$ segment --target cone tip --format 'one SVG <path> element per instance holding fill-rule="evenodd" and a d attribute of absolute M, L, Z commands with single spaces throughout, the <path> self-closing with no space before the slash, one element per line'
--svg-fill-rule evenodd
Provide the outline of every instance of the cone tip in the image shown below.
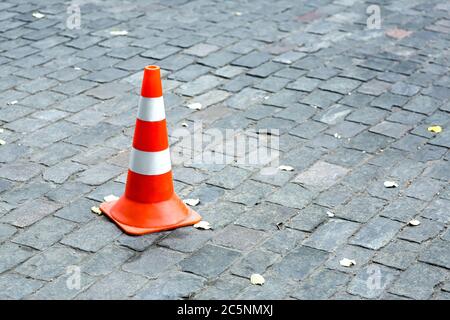
<path fill-rule="evenodd" d="M 160 67 L 155 65 L 149 65 L 144 68 L 144 73 L 142 85 L 141 96 L 151 98 L 158 97 L 162 97 L 162 88 L 160 74 Z"/>

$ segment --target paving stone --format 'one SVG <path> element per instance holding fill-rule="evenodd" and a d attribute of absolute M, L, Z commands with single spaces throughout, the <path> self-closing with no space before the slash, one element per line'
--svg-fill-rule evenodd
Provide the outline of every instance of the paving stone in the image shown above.
<path fill-rule="evenodd" d="M 304 245 L 327 251 L 333 251 L 339 246 L 346 242 L 349 237 L 359 229 L 360 225 L 356 223 L 348 221 L 332 219 L 320 226 L 314 231 L 310 237 L 303 242 Z"/>
<path fill-rule="evenodd" d="M 348 286 L 347 290 L 350 294 L 357 295 L 361 296 L 365 298 L 372 299 L 379 297 L 383 293 L 385 289 L 389 287 L 396 278 L 399 272 L 389 268 L 381 265 L 374 264 L 370 264 L 359 271 L 355 277 L 351 281 Z"/>
<path fill-rule="evenodd" d="M 79 198 L 89 192 L 92 188 L 84 184 L 76 182 L 67 182 L 61 186 L 46 193 L 46 197 L 51 200 L 56 201 L 62 203 L 67 203 L 75 200 Z"/>
<path fill-rule="evenodd" d="M 81 292 L 85 290 L 94 283 L 96 279 L 84 273 L 80 273 L 80 288 L 69 286 L 72 274 L 70 273 L 66 273 L 55 280 L 45 285 L 29 297 L 29 299 L 35 300 L 65 300 L 72 299 Z"/>
<path fill-rule="evenodd" d="M 422 253 L 419 258 L 420 261 L 428 263 L 434 265 L 440 266 L 448 269 L 450 265 L 450 241 L 445 241 L 438 239 L 432 241 L 430 246 L 425 249 Z"/>
<path fill-rule="evenodd" d="M 373 107 L 363 107 L 356 110 L 349 115 L 346 119 L 348 120 L 365 124 L 373 125 L 379 122 L 386 117 L 387 114 L 386 111 Z"/>
<path fill-rule="evenodd" d="M 0 262 L 0 272 L 2 273 L 18 265 L 31 257 L 34 253 L 34 251 L 28 248 L 9 242 L 4 242 L 0 248 L 0 254 L 2 258 Z"/>
<path fill-rule="evenodd" d="M 444 181 L 449 181 L 450 179 L 450 162 L 446 161 L 439 161 L 426 169 L 424 172 L 424 175 L 427 176 Z"/>
<path fill-rule="evenodd" d="M 219 173 L 214 175 L 206 181 L 209 183 L 223 188 L 230 189 L 234 189 L 244 181 L 250 174 L 250 172 L 244 169 L 236 167 L 232 167 L 228 166 Z"/>
<path fill-rule="evenodd" d="M 182 272 L 178 272 L 174 274 L 164 276 L 158 279 L 149 281 L 135 296 L 136 299 L 152 300 L 168 299 L 175 300 L 190 298 L 204 286 L 206 282 L 204 278 L 191 274 Z"/>
<path fill-rule="evenodd" d="M 50 215 L 61 207 L 60 205 L 54 202 L 41 198 L 40 199 L 32 200 L 25 203 L 1 218 L 1 222 L 6 222 L 21 228 L 29 226 L 47 216 Z"/>
<path fill-rule="evenodd" d="M 216 51 L 220 48 L 217 46 L 205 43 L 199 43 L 193 46 L 192 46 L 184 51 L 185 53 L 199 57 L 204 57 L 215 51 Z"/>
<path fill-rule="evenodd" d="M 246 88 L 241 91 L 235 95 L 226 100 L 226 105 L 232 108 L 242 110 L 247 110 L 251 106 L 262 102 L 267 95 L 268 94 L 264 91 L 251 88 Z M 246 126 L 241 126 L 244 127 Z"/>
<path fill-rule="evenodd" d="M 22 299 L 37 290 L 44 285 L 44 282 L 37 280 L 28 278 L 17 274 L 10 273 L 6 273 L 0 276 L 0 289 L 2 292 L 2 297 L 6 297 L 6 299 L 12 299 L 17 300 Z"/>
<path fill-rule="evenodd" d="M 247 206 L 252 206 L 262 201 L 268 194 L 272 193 L 276 189 L 271 186 L 266 184 L 256 182 L 254 181 L 248 180 L 244 182 L 231 193 L 227 193 L 227 195 L 223 199 L 243 204 Z"/>
<path fill-rule="evenodd" d="M 298 185 L 293 183 L 289 183 L 273 194 L 267 199 L 274 203 L 293 208 L 297 208 L 300 209 L 304 207 L 312 200 L 313 194 L 312 192 Z"/>
<path fill-rule="evenodd" d="M 380 135 L 369 132 L 363 132 L 350 140 L 349 146 L 355 149 L 372 153 L 384 148 L 393 141 L 391 139 Z"/>
<path fill-rule="evenodd" d="M 403 96 L 395 95 L 389 92 L 382 94 L 375 99 L 371 102 L 371 106 L 375 106 L 384 109 L 388 110 L 392 110 L 395 107 L 401 107 L 409 100 Z"/>
<path fill-rule="evenodd" d="M 365 94 L 376 96 L 379 96 L 387 91 L 391 86 L 392 85 L 386 82 L 373 79 L 371 80 L 363 84 L 358 88 L 358 92 Z"/>
<path fill-rule="evenodd" d="M 155 248 L 150 248 L 145 251 L 139 256 L 123 265 L 122 268 L 125 271 L 145 276 L 151 278 L 156 278 L 162 273 L 166 271 L 184 258 L 184 255 L 181 253 L 163 248 L 153 247 Z"/>
<path fill-rule="evenodd" d="M 386 205 L 386 201 L 377 198 L 363 195 L 352 197 L 349 203 L 335 212 L 336 216 L 358 222 L 366 222 L 378 212 Z"/>
<path fill-rule="evenodd" d="M 213 53 L 208 54 L 206 57 L 199 60 L 199 63 L 212 67 L 216 68 L 221 67 L 228 64 L 240 56 L 236 54 L 228 51 L 221 50 Z"/>
<path fill-rule="evenodd" d="M 284 255 L 285 254 L 301 244 L 305 237 L 306 237 L 307 233 L 289 228 L 282 228 L 273 232 L 271 237 L 270 237 L 262 244 L 261 248 L 277 253 Z"/>
<path fill-rule="evenodd" d="M 42 169 L 40 165 L 28 162 L 17 162 L 9 164 L 3 166 L 3 170 L 1 170 L 0 174 L 0 178 L 3 178 L 15 181 L 23 182 L 29 180 L 40 173 Z"/>
<path fill-rule="evenodd" d="M 181 85 L 178 89 L 178 92 L 183 95 L 189 96 L 193 96 L 201 94 L 207 91 L 212 89 L 220 84 L 221 82 L 220 78 L 218 78 L 214 76 L 208 75 L 204 75 L 191 82 L 190 83 Z"/>
<path fill-rule="evenodd" d="M 398 236 L 398 238 L 403 239 L 414 242 L 421 243 L 427 240 L 435 238 L 444 228 L 444 225 L 438 222 L 433 222 L 435 221 L 424 219 L 420 219 L 421 224 L 415 227 L 407 226 Z"/>
<path fill-rule="evenodd" d="M 346 116 L 353 111 L 352 109 L 345 106 L 344 105 L 336 104 L 327 109 L 322 112 L 318 113 L 314 118 L 314 119 L 327 124 L 329 125 L 333 125 L 343 121 Z"/>
<path fill-rule="evenodd" d="M 72 247 L 80 249 L 85 251 L 96 252 L 110 242 L 116 238 L 122 233 L 117 227 L 117 226 L 105 218 L 106 219 L 97 219 L 86 224 L 79 229 L 71 233 L 62 239 L 61 243 Z"/>
<path fill-rule="evenodd" d="M 252 68 L 256 67 L 270 59 L 272 57 L 268 54 L 263 52 L 252 52 L 233 61 L 231 65 L 236 65 L 245 67 Z"/>
<path fill-rule="evenodd" d="M 206 231 L 198 230 L 194 228 L 182 228 L 175 230 L 161 240 L 158 244 L 165 247 L 178 251 L 189 253 L 196 251 L 213 237 L 213 231 Z"/>
<path fill-rule="evenodd" d="M 313 121 L 309 120 L 295 127 L 288 132 L 291 134 L 302 138 L 309 139 L 310 139 L 315 136 L 322 131 L 324 131 L 327 127 L 327 126 L 318 122 Z"/>
<path fill-rule="evenodd" d="M 100 185 L 113 178 L 119 175 L 123 170 L 122 168 L 117 166 L 105 163 L 103 164 L 95 165 L 81 173 L 79 176 L 78 181 L 90 185 Z"/>
<path fill-rule="evenodd" d="M 374 262 L 398 269 L 403 270 L 407 269 L 411 265 L 415 262 L 420 252 L 421 248 L 419 244 L 407 241 L 401 240 L 395 240 L 377 252 L 373 260 Z"/>
<path fill-rule="evenodd" d="M 350 243 L 374 250 L 377 250 L 389 243 L 389 242 L 399 231 L 403 226 L 403 224 L 398 222 L 394 221 L 381 217 L 376 217 L 372 219 L 358 231 L 350 241 Z"/>
<path fill-rule="evenodd" d="M 303 282 L 299 287 L 295 289 L 291 295 L 295 298 L 303 300 L 323 300 L 328 299 L 334 294 L 349 281 L 349 276 L 337 271 L 324 269 L 318 272 Z"/>
<path fill-rule="evenodd" d="M 156 233 L 148 234 L 137 237 L 125 234 L 125 233 L 120 236 L 115 241 L 120 245 L 133 250 L 141 252 L 144 251 L 153 244 L 157 242 L 158 240 L 166 235 L 166 232 Z"/>
<path fill-rule="evenodd" d="M 86 273 L 93 276 L 100 276 L 108 274 L 121 265 L 131 257 L 133 256 L 133 252 L 130 250 L 112 245 L 108 245 L 93 255 L 83 266 L 82 270 Z"/>
<path fill-rule="evenodd" d="M 245 251 L 249 250 L 265 239 L 266 235 L 264 232 L 247 228 L 242 227 L 237 225 L 230 225 L 221 230 L 218 234 L 214 236 L 212 240 L 215 244 L 237 250 L 241 251 Z"/>
<path fill-rule="evenodd" d="M 425 117 L 424 115 L 418 114 L 417 113 L 400 110 L 391 114 L 387 119 L 389 121 L 400 123 L 408 125 L 414 125 L 422 121 Z"/>
<path fill-rule="evenodd" d="M 115 300 L 128 298 L 135 294 L 146 283 L 146 279 L 142 276 L 121 271 L 115 271 L 99 281 L 95 283 L 86 290 L 77 296 L 76 299 L 81 300 L 91 300 L 102 299 Z"/>
<path fill-rule="evenodd" d="M 228 202 L 218 202 L 213 205 L 210 204 L 201 209 L 203 219 L 207 221 L 217 229 L 221 228 L 235 221 L 245 211 L 245 206 L 234 203 Z M 227 212 L 227 215 L 223 215 L 222 212 Z"/>
<path fill-rule="evenodd" d="M 443 185 L 439 181 L 425 177 L 421 177 L 416 180 L 412 182 L 412 183 L 405 191 L 406 195 L 414 198 L 426 201 L 430 201 L 441 189 Z"/>
<path fill-rule="evenodd" d="M 420 211 L 420 210 L 425 204 L 421 201 L 413 198 L 407 197 L 400 197 L 390 203 L 382 210 L 380 214 L 385 217 L 407 223 L 415 217 Z"/>
<path fill-rule="evenodd" d="M 320 80 L 314 79 L 312 78 L 302 77 L 300 78 L 294 82 L 288 85 L 287 88 L 296 90 L 301 91 L 310 92 L 312 91 L 321 83 Z"/>
<path fill-rule="evenodd" d="M 355 80 L 338 77 L 335 77 L 328 80 L 319 86 L 321 89 L 346 95 L 347 94 L 352 91 L 356 88 L 362 83 L 356 80 Z"/>
<path fill-rule="evenodd" d="M 212 245 L 206 245 L 189 257 L 181 261 L 180 264 L 182 271 L 191 273 L 205 277 L 209 279 L 216 277 L 228 268 L 241 254 L 236 251 Z"/>
<path fill-rule="evenodd" d="M 43 176 L 44 180 L 49 181 L 60 184 L 67 180 L 70 176 L 78 172 L 82 171 L 85 167 L 82 165 L 68 161 L 66 161 L 45 170 L 44 169 Z"/>
<path fill-rule="evenodd" d="M 283 275 L 284 278 L 288 278 L 294 280 L 303 280 L 310 274 L 320 265 L 325 262 L 328 256 L 326 252 L 312 248 L 302 246 L 295 249 L 286 255 L 283 260 L 273 266 L 273 269 L 279 274 Z"/>
<path fill-rule="evenodd" d="M 445 147 L 450 148 L 450 135 L 449 133 L 450 131 L 446 131 L 432 139 L 432 140 L 428 142 L 433 145 Z"/>
<path fill-rule="evenodd" d="M 250 252 L 240 261 L 233 265 L 231 269 L 231 273 L 242 277 L 249 278 L 253 274 L 264 274 L 267 269 L 276 262 L 279 256 L 271 252 L 265 250 L 257 249 Z"/>
<path fill-rule="evenodd" d="M 16 268 L 17 272 L 35 279 L 50 281 L 56 278 L 67 271 L 67 267 L 79 264 L 85 256 L 85 254 L 80 253 L 73 249 L 65 247 L 54 246 L 39 254 L 34 256 Z"/>
<path fill-rule="evenodd" d="M 40 250 L 42 250 L 52 245 L 58 241 L 66 234 L 72 231 L 76 226 L 74 223 L 57 218 L 52 217 L 48 217 L 41 220 L 32 226 L 28 229 L 20 233 L 11 240 L 13 242 Z"/>
<path fill-rule="evenodd" d="M 371 132 L 377 133 L 398 139 L 399 138 L 405 134 L 410 128 L 409 126 L 404 125 L 396 123 L 389 122 L 387 121 L 383 121 L 370 129 Z"/>
<path fill-rule="evenodd" d="M 346 273 L 353 273 L 361 269 L 371 261 L 373 255 L 373 251 L 357 246 L 347 245 L 343 245 L 336 249 L 334 253 L 329 258 L 325 265 L 328 268 L 340 271 Z M 353 260 L 357 263 L 349 267 L 342 266 L 339 262 L 343 259 L 348 259 Z"/>
<path fill-rule="evenodd" d="M 392 93 L 405 96 L 412 96 L 419 92 L 420 88 L 420 87 L 409 84 L 404 83 L 402 82 L 398 82 L 392 86 L 391 91 Z"/>
<path fill-rule="evenodd" d="M 444 273 L 438 268 L 426 264 L 418 263 L 409 268 L 401 274 L 399 278 L 388 291 L 398 295 L 422 300 L 427 299 L 432 295 L 435 284 L 436 285 L 443 279 Z"/>
<path fill-rule="evenodd" d="M 195 299 L 212 300 L 219 300 L 226 299 L 230 297 L 236 297 L 248 284 L 248 280 L 240 277 L 233 276 L 229 275 L 225 275 L 220 277 L 215 281 L 206 287 L 201 291 L 195 295 Z"/>
<path fill-rule="evenodd" d="M 311 167 L 308 170 L 301 173 L 295 178 L 294 182 L 296 182 L 308 186 L 316 187 L 320 189 L 326 189 L 330 187 L 338 181 L 342 177 L 347 174 L 348 170 L 342 167 L 322 161 L 318 161 Z"/>

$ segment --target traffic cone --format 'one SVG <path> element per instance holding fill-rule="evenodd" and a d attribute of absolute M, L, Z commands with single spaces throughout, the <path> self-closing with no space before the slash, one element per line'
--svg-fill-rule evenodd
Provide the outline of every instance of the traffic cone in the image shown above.
<path fill-rule="evenodd" d="M 144 72 L 141 93 L 134 135 L 126 184 L 125 193 L 118 200 L 102 203 L 100 209 L 122 229 L 128 234 L 139 235 L 177 228 L 195 224 L 201 220 L 201 216 L 185 205 L 175 193 L 173 185 L 170 156 L 160 73 L 160 68 L 156 66 L 146 66 Z"/>

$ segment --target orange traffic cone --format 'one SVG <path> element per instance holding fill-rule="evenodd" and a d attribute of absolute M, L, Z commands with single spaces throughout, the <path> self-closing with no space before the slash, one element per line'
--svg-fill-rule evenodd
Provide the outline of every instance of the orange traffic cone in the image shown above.
<path fill-rule="evenodd" d="M 195 224 L 201 220 L 200 215 L 186 206 L 175 193 L 173 186 L 170 156 L 160 73 L 160 68 L 156 66 L 146 66 L 144 71 L 141 94 L 131 153 L 125 192 L 118 200 L 102 203 L 100 209 L 122 229 L 129 234 L 138 235 L 172 229 Z"/>

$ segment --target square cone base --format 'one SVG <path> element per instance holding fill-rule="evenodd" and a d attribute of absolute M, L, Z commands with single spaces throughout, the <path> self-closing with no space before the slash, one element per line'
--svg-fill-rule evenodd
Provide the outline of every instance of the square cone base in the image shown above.
<path fill-rule="evenodd" d="M 166 202 L 155 204 L 148 204 L 136 203 L 127 199 L 123 196 L 118 200 L 101 203 L 100 210 L 104 213 L 126 233 L 132 235 L 141 235 L 174 229 L 195 224 L 201 220 L 201 216 L 196 212 L 187 206 L 176 196 Z M 135 222 L 126 222 L 123 220 L 133 220 L 134 217 Z"/>

